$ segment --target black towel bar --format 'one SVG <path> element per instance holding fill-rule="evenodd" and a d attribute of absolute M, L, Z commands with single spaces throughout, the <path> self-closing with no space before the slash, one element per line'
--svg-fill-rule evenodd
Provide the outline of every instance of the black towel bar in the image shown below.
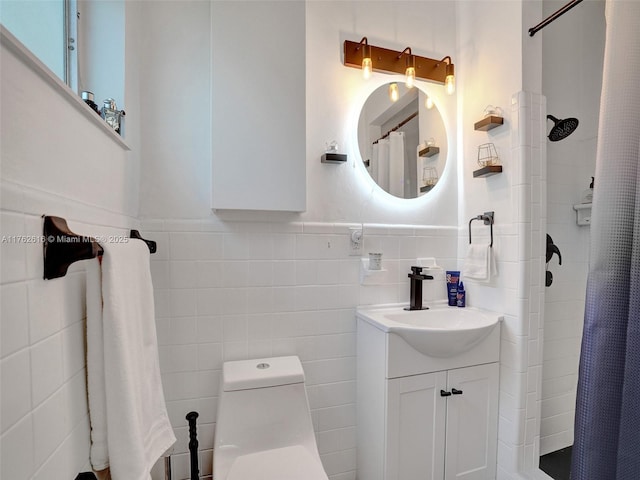
<path fill-rule="evenodd" d="M 76 261 L 94 258 L 103 254 L 104 250 L 95 238 L 79 235 L 70 230 L 65 219 L 60 217 L 43 215 L 43 239 L 44 279 L 52 279 L 65 276 L 70 265 Z M 146 243 L 151 254 L 155 253 L 157 249 L 156 242 L 142 238 L 137 230 L 131 230 L 130 237 L 142 240 Z"/>
<path fill-rule="evenodd" d="M 152 254 L 156 253 L 157 249 L 157 245 L 155 241 L 144 239 L 140 234 L 138 230 L 131 229 L 130 234 L 130 238 L 140 239 L 140 240 L 144 241 L 147 245 L 151 254 Z"/>
<path fill-rule="evenodd" d="M 485 225 L 490 225 L 490 248 L 493 244 L 493 234 L 494 212 L 492 211 L 490 212 L 486 212 L 482 215 L 479 215 L 470 219 L 469 222 L 469 244 L 473 243 L 472 242 L 471 227 L 471 223 L 475 220 L 483 220 Z"/>

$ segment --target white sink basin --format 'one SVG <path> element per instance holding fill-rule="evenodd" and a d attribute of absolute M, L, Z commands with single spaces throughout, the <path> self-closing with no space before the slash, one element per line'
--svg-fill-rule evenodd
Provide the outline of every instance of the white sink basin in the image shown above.
<path fill-rule="evenodd" d="M 424 310 L 405 311 L 401 305 L 365 307 L 358 308 L 357 316 L 383 331 L 397 334 L 420 353 L 434 357 L 449 357 L 457 355 L 471 349 L 489 335 L 502 318 L 499 314 L 471 307 L 462 308 L 446 306 L 439 306 Z"/>

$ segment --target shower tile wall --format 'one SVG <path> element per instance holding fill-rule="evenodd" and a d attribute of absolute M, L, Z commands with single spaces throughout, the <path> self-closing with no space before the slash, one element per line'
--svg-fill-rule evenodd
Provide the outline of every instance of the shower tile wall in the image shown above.
<path fill-rule="evenodd" d="M 456 266 L 457 229 L 364 225 L 364 252 L 382 252 L 385 273 L 380 285 L 360 286 L 358 257 L 348 257 L 348 225 L 316 223 L 273 224 L 249 223 L 216 223 L 207 221 L 144 221 L 142 230 L 158 242 L 158 252 L 152 259 L 161 365 L 168 409 L 178 440 L 173 459 L 175 479 L 186 478 L 188 469 L 188 430 L 185 416 L 191 409 L 200 412 L 198 436 L 201 448 L 201 472 L 210 473 L 220 373 L 223 361 L 275 355 L 299 355 L 305 370 L 313 421 L 323 465 L 332 480 L 355 479 L 355 326 L 356 305 L 408 301 L 409 290 L 406 275 L 417 257 L 434 256 L 445 269 Z M 154 478 L 162 478 L 159 468 Z"/>
<path fill-rule="evenodd" d="M 581 202 L 582 192 L 588 187 L 595 170 L 595 165 L 604 43 L 604 1 L 586 2 L 573 12 L 576 29 L 549 28 L 543 36 L 543 91 L 547 98 L 547 112 L 560 118 L 577 117 L 580 123 L 576 131 L 564 140 L 547 144 L 548 171 L 547 198 L 547 230 L 562 253 L 562 265 L 558 265 L 558 259 L 555 255 L 548 266 L 554 277 L 553 285 L 545 289 L 544 356 L 542 391 L 540 455 L 572 445 L 577 374 L 584 313 L 586 280 L 588 274 L 590 226 L 577 226 L 573 205 Z M 564 2 L 544 0 L 545 15 L 561 7 Z"/>

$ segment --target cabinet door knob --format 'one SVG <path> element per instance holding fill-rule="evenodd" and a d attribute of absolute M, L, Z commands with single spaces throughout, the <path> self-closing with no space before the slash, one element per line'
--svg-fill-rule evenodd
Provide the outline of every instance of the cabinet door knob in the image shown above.
<path fill-rule="evenodd" d="M 452 388 L 451 394 L 452 393 L 454 395 L 459 395 L 463 394 L 463 391 L 461 390 L 455 389 L 457 388 Z"/>
<path fill-rule="evenodd" d="M 440 391 L 440 395 L 443 397 L 451 396 L 452 394 L 452 393 L 447 391 L 441 390 Z"/>

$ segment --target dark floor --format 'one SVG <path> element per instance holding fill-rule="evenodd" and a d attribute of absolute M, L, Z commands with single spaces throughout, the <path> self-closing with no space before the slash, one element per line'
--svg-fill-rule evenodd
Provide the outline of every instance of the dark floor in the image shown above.
<path fill-rule="evenodd" d="M 542 456 L 540 458 L 539 468 L 554 479 L 557 480 L 570 480 L 570 476 L 571 456 L 572 446 L 570 446 Z"/>

